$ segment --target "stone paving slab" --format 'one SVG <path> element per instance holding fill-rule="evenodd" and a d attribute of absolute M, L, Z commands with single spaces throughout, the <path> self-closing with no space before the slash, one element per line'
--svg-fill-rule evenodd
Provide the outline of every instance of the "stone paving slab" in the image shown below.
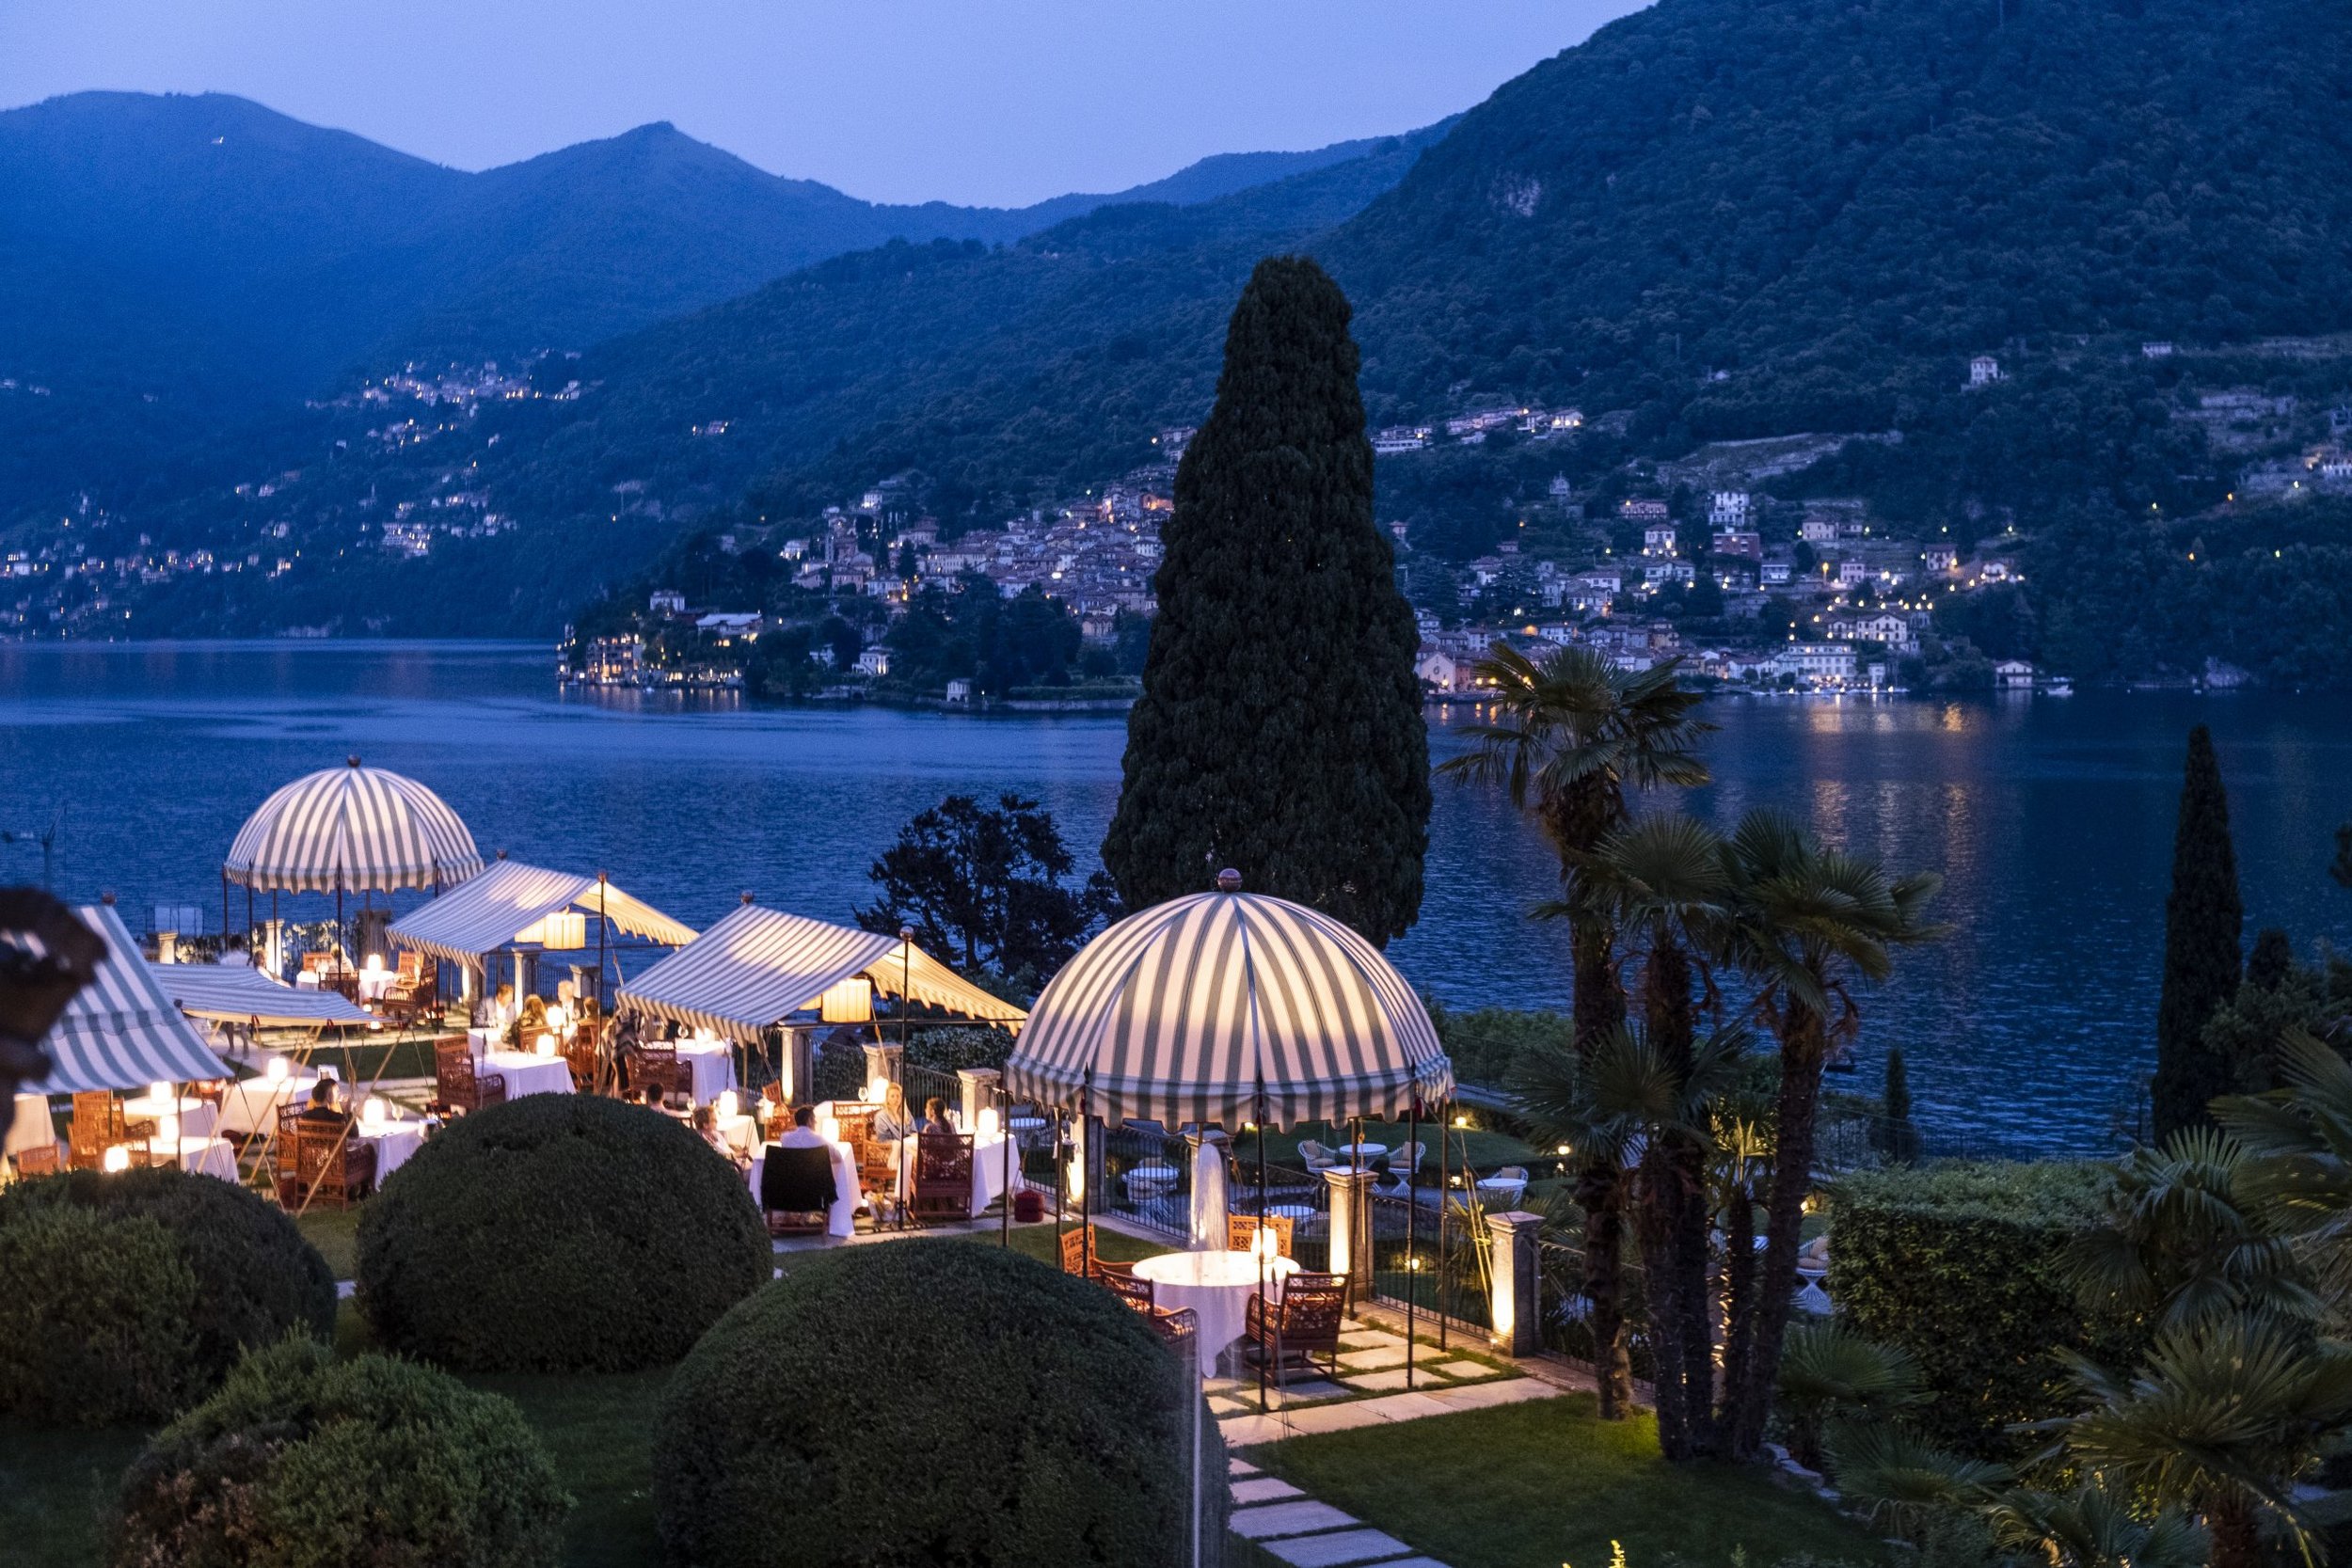
<path fill-rule="evenodd" d="M 1406 1342 L 1403 1336 L 1376 1328 L 1359 1328 L 1343 1331 L 1339 1340 L 1344 1349 L 1367 1349 L 1384 1347 L 1402 1348 Z"/>
<path fill-rule="evenodd" d="M 1207 1402 L 1213 1414 L 1221 1417 L 1238 1416 L 1250 1413 L 1254 1407 L 1251 1403 L 1238 1399 L 1213 1395 Z"/>
<path fill-rule="evenodd" d="M 1383 1345 L 1358 1350 L 1342 1350 L 1337 1358 L 1342 1368 L 1368 1370 L 1402 1365 L 1406 1357 L 1406 1349 L 1403 1345 L 1388 1346 Z"/>
<path fill-rule="evenodd" d="M 1381 1531 L 1366 1528 L 1268 1542 L 1263 1549 L 1297 1568 L 1338 1568 L 1342 1565 L 1383 1562 L 1411 1549 L 1404 1543 Z"/>
<path fill-rule="evenodd" d="M 1426 1370 L 1458 1381 L 1486 1380 L 1504 1375 L 1500 1370 L 1476 1361 L 1465 1360 L 1451 1360 L 1429 1366 Z"/>
<path fill-rule="evenodd" d="M 1260 1471 L 1257 1465 L 1236 1455 L 1229 1456 L 1228 1464 L 1229 1477 L 1239 1478 L 1257 1475 Z"/>
<path fill-rule="evenodd" d="M 1237 1506 L 1253 1505 L 1298 1497 L 1304 1495 L 1299 1488 L 1277 1478 L 1260 1475 L 1253 1477 L 1234 1480 L 1231 1486 L 1232 1501 Z"/>
<path fill-rule="evenodd" d="M 1306 1498 L 1233 1510 L 1229 1521 L 1232 1532 L 1253 1541 L 1337 1529 L 1357 1525 L 1355 1518 L 1329 1505 Z"/>
<path fill-rule="evenodd" d="M 1391 1369 L 1351 1375 L 1343 1380 L 1349 1387 L 1364 1392 L 1384 1393 L 1402 1391 L 1409 1387 L 1417 1389 L 1450 1386 L 1445 1379 L 1429 1377 L 1427 1369 L 1416 1369 L 1411 1383 L 1407 1383 L 1407 1373 L 1402 1366 Z"/>
<path fill-rule="evenodd" d="M 1511 1377 L 1501 1381 L 1396 1393 L 1282 1412 L 1225 1418 L 1218 1424 L 1228 1447 L 1246 1448 L 1295 1435 L 1312 1435 L 1538 1399 L 1560 1397 L 1569 1391 L 1534 1378 Z"/>

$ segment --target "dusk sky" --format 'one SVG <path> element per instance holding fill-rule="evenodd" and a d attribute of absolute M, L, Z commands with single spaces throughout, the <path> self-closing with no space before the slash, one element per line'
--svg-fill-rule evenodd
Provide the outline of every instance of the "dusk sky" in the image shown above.
<path fill-rule="evenodd" d="M 1502 82 L 1635 7 L 1630 0 L 1490 0 L 1476 6 L 1368 0 L 1221 0 L 1176 5 L 1123 0 L 871 0 L 820 4 L 729 0 L 417 0 L 364 6 L 344 0 L 6 0 L 0 7 L 0 107 L 88 88 L 232 93 L 443 163 L 477 169 L 664 119 L 772 172 L 821 180 L 871 200 L 1019 204 L 1072 190 L 1106 191 L 1151 180 L 1211 152 L 1298 148 L 1411 129 L 1477 103 Z"/>

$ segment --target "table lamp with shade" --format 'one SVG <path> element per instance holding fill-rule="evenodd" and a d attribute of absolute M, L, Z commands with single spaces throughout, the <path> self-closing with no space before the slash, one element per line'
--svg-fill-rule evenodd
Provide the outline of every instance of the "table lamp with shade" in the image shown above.
<path fill-rule="evenodd" d="M 150 1095 L 159 1104 L 167 1103 L 174 1100 L 173 1085 L 164 1082 L 157 1082 L 150 1085 Z"/>
<path fill-rule="evenodd" d="M 157 1141 L 176 1146 L 182 1137 L 181 1117 L 176 1110 L 163 1112 L 157 1118 Z"/>
<path fill-rule="evenodd" d="M 826 1023 L 846 1024 L 872 1022 L 872 982 L 866 976 L 859 975 L 836 982 L 824 990 L 819 1001 L 820 1019 Z"/>
<path fill-rule="evenodd" d="M 363 1103 L 361 1117 L 363 1125 L 373 1128 L 382 1125 L 386 1118 L 386 1103 L 381 1098 L 371 1096 Z"/>
<path fill-rule="evenodd" d="M 864 1089 L 864 1102 L 873 1104 L 882 1104 L 885 1101 L 890 1081 L 882 1078 L 877 1078 L 868 1081 Z"/>
<path fill-rule="evenodd" d="M 537 1037 L 534 1048 L 536 1054 L 542 1057 L 552 1057 L 556 1053 L 556 1041 L 553 1033 L 543 1033 Z"/>
<path fill-rule="evenodd" d="M 289 1075 L 289 1064 L 284 1056 L 272 1056 L 267 1061 L 264 1068 L 264 1077 L 274 1083 L 283 1082 Z"/>
<path fill-rule="evenodd" d="M 104 1150 L 102 1163 L 103 1171 L 110 1174 L 127 1171 L 130 1165 L 130 1150 L 127 1146 L 117 1145 Z"/>
<path fill-rule="evenodd" d="M 995 1141 L 999 1132 L 999 1119 L 997 1110 L 992 1106 L 979 1108 L 977 1120 L 977 1139 L 981 1142 Z"/>
<path fill-rule="evenodd" d="M 730 1088 L 721 1092 L 717 1100 L 717 1113 L 722 1120 L 731 1120 L 739 1115 L 739 1098 L 736 1090 Z"/>

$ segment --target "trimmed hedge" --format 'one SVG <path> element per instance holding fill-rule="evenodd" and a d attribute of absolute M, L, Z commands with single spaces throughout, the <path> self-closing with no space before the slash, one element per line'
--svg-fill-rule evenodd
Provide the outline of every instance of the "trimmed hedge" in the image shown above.
<path fill-rule="evenodd" d="M 460 1370 L 627 1370 L 677 1360 L 727 1309 L 771 1277 L 773 1254 L 755 1200 L 738 1170 L 686 1126 L 654 1110 L 590 1095 L 532 1095 L 457 1119 L 413 1155 L 362 1210 L 358 1233 L 358 1299 L 383 1344 Z"/>
<path fill-rule="evenodd" d="M 176 1307 L 183 1332 L 170 1337 L 178 1365 L 167 1398 L 145 1372 L 127 1365 L 111 1375 L 90 1368 L 91 1361 L 134 1353 L 122 1321 L 83 1315 L 71 1292 L 40 1308 L 57 1315 L 44 1347 L 0 1352 L 24 1367 L 29 1359 L 85 1367 L 72 1376 L 152 1386 L 165 1402 L 124 1405 L 124 1414 L 159 1418 L 216 1386 L 246 1348 L 273 1343 L 292 1331 L 331 1340 L 337 1307 L 334 1280 L 326 1263 L 282 1212 L 236 1184 L 169 1166 L 108 1173 L 82 1171 L 24 1182 L 0 1193 L 0 1236 L 61 1211 L 87 1213 L 102 1222 L 151 1221 L 163 1232 L 174 1255 L 195 1282 L 192 1292 Z M 112 1271 L 97 1280 L 97 1259 L 72 1263 L 82 1281 L 74 1290 L 131 1288 L 121 1269 L 146 1270 L 148 1264 L 131 1261 L 139 1249 L 117 1238 L 102 1250 Z M 8 1269 L 10 1289 L 35 1276 Z M 136 1308 L 141 1320 L 152 1315 L 151 1304 Z M 41 1291 L 67 1289 L 42 1278 Z"/>
<path fill-rule="evenodd" d="M 1935 1163 L 1849 1176 L 1833 1184 L 1829 1288 L 1848 1328 L 1872 1340 L 1910 1352 L 1919 1365 L 1930 1401 L 1906 1412 L 1906 1420 L 1937 1443 L 1980 1457 L 2013 1458 L 2035 1445 L 2005 1428 L 2066 1413 L 2074 1405 L 2056 1352 L 2066 1348 L 2118 1364 L 2129 1361 L 2135 1338 L 2125 1325 L 2095 1321 L 2082 1308 L 2060 1263 L 2069 1240 L 2100 1219 L 2112 1168 L 2097 1163 Z"/>
<path fill-rule="evenodd" d="M 372 1568 L 548 1568 L 558 1560 L 563 1521 L 570 1504 L 537 1437 L 510 1401 L 469 1390 L 450 1376 L 411 1363 L 371 1354 L 342 1361 L 314 1341 L 293 1338 L 246 1357 L 215 1394 L 158 1434 L 124 1476 L 111 1560 L 116 1568 L 303 1568 L 318 1564 L 368 1564 Z"/>
<path fill-rule="evenodd" d="M 671 1377 L 655 1428 L 653 1497 L 668 1560 L 699 1568 L 958 1565 L 1175 1563 L 1184 1554 L 1190 1521 L 1192 1382 L 1138 1317 L 1101 1289 L 995 1246 L 944 1239 L 807 1255 L 784 1278 L 726 1315 Z M 1202 1474 L 1215 1499 L 1206 1540 L 1221 1539 L 1225 1459 L 1213 1421 L 1201 1413 Z"/>
<path fill-rule="evenodd" d="M 151 1218 L 110 1216 L 65 1205 L 46 1205 L 17 1215 L 0 1234 L 0 1410 L 43 1425 L 103 1426 L 159 1420 L 179 1408 L 206 1380 L 192 1354 L 198 1280 L 167 1230 Z"/>

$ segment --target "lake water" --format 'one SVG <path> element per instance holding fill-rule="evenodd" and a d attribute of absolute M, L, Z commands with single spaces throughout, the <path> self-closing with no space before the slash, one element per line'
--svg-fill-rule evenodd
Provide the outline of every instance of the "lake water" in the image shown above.
<path fill-rule="evenodd" d="M 871 895 L 866 868 L 905 820 L 946 793 L 1018 791 L 1045 802 L 1083 857 L 1098 843 L 1116 801 L 1123 721 L 1092 717 L 986 719 L 880 709 L 814 710 L 559 695 L 548 649 L 505 644 L 0 645 L 0 830 L 40 832 L 58 812 L 57 889 L 82 900 L 113 889 L 136 927 L 151 902 L 193 902 L 219 917 L 218 863 L 240 822 L 276 785 L 352 753 L 427 782 L 466 818 L 485 852 L 613 876 L 616 883 L 697 927 L 723 915 L 743 890 L 793 911 L 844 921 Z M 2333 828 L 2352 815 L 2345 706 L 2281 696 L 2087 693 L 2074 697 L 1965 701 L 1727 699 L 1711 704 L 1713 786 L 1692 794 L 1692 808 L 1722 820 L 1764 802 L 1796 810 L 1826 839 L 1947 879 L 1937 913 L 1955 927 L 1944 943 L 1900 957 L 1893 983 L 1867 998 L 1858 1088 L 1874 1087 L 1886 1044 L 1903 1045 L 1922 1121 L 1934 1132 L 2012 1148 L 2094 1148 L 2151 1056 L 2168 866 L 2184 732 L 2200 720 L 2214 726 L 2229 784 L 2249 926 L 2283 925 L 2303 949 L 2352 927 L 2352 896 L 2326 879 Z M 1439 785 L 1422 922 L 1391 953 L 1412 981 L 1453 1005 L 1562 1006 L 1566 994 L 1564 942 L 1524 911 L 1552 894 L 1555 872 L 1539 841 L 1496 798 Z M 0 844 L 0 879 L 38 879 L 38 847 Z M 1432 750 L 1451 752 L 1453 721 L 1437 717 Z"/>

